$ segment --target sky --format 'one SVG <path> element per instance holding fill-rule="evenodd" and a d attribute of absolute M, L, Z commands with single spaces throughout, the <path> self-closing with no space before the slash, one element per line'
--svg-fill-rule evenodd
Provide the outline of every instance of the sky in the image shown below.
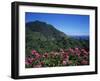
<path fill-rule="evenodd" d="M 68 14 L 60 14 L 46 13 L 40 13 L 26 12 L 25 15 L 25 22 L 27 23 L 28 22 L 32 22 L 33 20 L 33 22 L 37 20 L 45 22 L 48 24 L 51 24 L 52 25 L 57 29 L 63 32 L 68 35 L 82 36 L 85 35 L 83 36 L 88 36 L 89 34 L 89 15 L 82 15 Z"/>

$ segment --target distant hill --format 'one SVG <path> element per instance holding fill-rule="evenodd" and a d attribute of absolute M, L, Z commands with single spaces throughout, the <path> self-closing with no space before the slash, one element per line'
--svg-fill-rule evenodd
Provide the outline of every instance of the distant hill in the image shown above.
<path fill-rule="evenodd" d="M 80 36 L 69 36 L 75 39 L 82 40 L 89 40 L 89 36 L 85 36 L 84 35 Z"/>

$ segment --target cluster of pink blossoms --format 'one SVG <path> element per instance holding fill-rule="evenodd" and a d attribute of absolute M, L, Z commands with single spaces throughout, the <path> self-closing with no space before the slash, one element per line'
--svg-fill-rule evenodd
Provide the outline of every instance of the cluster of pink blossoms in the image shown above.
<path fill-rule="evenodd" d="M 31 53 L 31 55 L 26 57 L 25 62 L 26 67 L 30 68 L 34 67 L 33 68 L 45 67 L 49 67 L 62 66 L 72 66 L 85 65 L 89 65 L 89 50 L 88 49 L 74 48 L 70 48 L 66 50 L 65 49 L 61 49 L 58 51 L 52 51 L 48 53 L 49 52 L 46 52 L 43 54 L 38 53 L 36 50 L 32 50 Z"/>

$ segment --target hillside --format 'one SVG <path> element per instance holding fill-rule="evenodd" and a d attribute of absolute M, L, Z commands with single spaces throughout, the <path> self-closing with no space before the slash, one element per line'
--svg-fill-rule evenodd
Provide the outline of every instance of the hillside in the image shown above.
<path fill-rule="evenodd" d="M 38 21 L 30 22 L 26 23 L 26 54 L 27 56 L 30 52 L 30 50 L 34 49 L 38 51 L 39 53 L 43 53 L 47 52 L 54 51 L 58 50 L 62 48 L 65 49 L 77 47 L 84 48 L 90 48 L 88 47 L 89 45 L 89 41 L 87 40 L 78 40 L 71 37 L 65 34 L 61 31 L 60 31 L 57 29 L 52 25 L 45 22 L 40 21 L 36 20 Z"/>

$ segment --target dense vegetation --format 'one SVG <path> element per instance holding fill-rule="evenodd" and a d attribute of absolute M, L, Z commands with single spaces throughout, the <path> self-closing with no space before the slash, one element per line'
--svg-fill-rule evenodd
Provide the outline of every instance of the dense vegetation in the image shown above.
<path fill-rule="evenodd" d="M 41 22 L 41 21 L 34 21 L 34 22 L 29 22 L 29 23 L 26 23 L 26 67 L 30 68 L 30 67 L 35 67 L 40 64 L 41 62 L 43 62 L 43 66 L 46 66 L 47 67 L 47 66 L 62 66 L 62 64 L 61 63 L 64 61 L 65 61 L 64 59 L 64 57 L 61 58 L 61 54 L 63 56 L 65 55 L 66 56 L 66 52 L 67 52 L 67 56 L 69 56 L 69 58 L 66 57 L 67 59 L 77 59 L 75 61 L 73 61 L 73 63 L 71 65 L 82 65 L 80 60 L 83 60 L 86 61 L 87 63 L 85 63 L 86 65 L 90 63 L 88 61 L 89 61 L 89 55 L 88 55 L 89 54 L 89 40 L 86 40 L 84 39 L 84 40 L 83 39 L 75 39 L 69 36 L 68 36 L 62 32 L 58 30 L 56 28 L 49 24 L 48 24 L 44 22 Z M 69 49 L 72 49 L 74 51 L 74 53 L 70 53 Z M 44 55 L 46 54 L 48 57 L 49 58 L 49 61 L 46 58 L 44 58 L 45 56 Z M 81 57 L 80 57 L 81 59 L 79 59 L 79 56 L 77 56 L 77 54 L 80 54 Z M 70 65 L 70 64 L 67 63 L 67 61 L 65 62 L 65 65 Z M 84 55 L 83 56 L 84 52 L 87 53 L 85 54 L 86 56 L 84 57 Z M 73 56 L 72 54 L 74 54 L 75 53 L 76 55 Z M 58 55 L 54 56 L 57 53 Z M 38 59 L 36 59 L 37 57 L 36 56 L 38 56 Z M 77 60 L 77 63 L 75 63 L 76 61 Z M 76 51 L 76 48 L 77 48 L 77 51 Z M 76 52 L 78 52 L 77 54 L 76 54 Z M 32 63 L 29 62 L 32 61 Z M 54 56 L 54 58 L 52 56 Z M 83 58 L 85 58 L 85 60 Z M 36 60 L 34 61 L 34 59 Z M 53 63 L 52 60 L 53 60 Z M 72 61 L 72 60 L 69 60 Z M 83 51 L 85 51 L 83 52 Z M 62 53 L 62 52 L 64 52 Z M 79 52 L 81 52 L 79 53 Z M 83 51 L 82 51 L 83 50 Z M 87 54 L 87 55 L 86 55 Z M 85 57 L 86 57 L 86 58 Z M 84 65 L 84 64 L 83 65 Z"/>

